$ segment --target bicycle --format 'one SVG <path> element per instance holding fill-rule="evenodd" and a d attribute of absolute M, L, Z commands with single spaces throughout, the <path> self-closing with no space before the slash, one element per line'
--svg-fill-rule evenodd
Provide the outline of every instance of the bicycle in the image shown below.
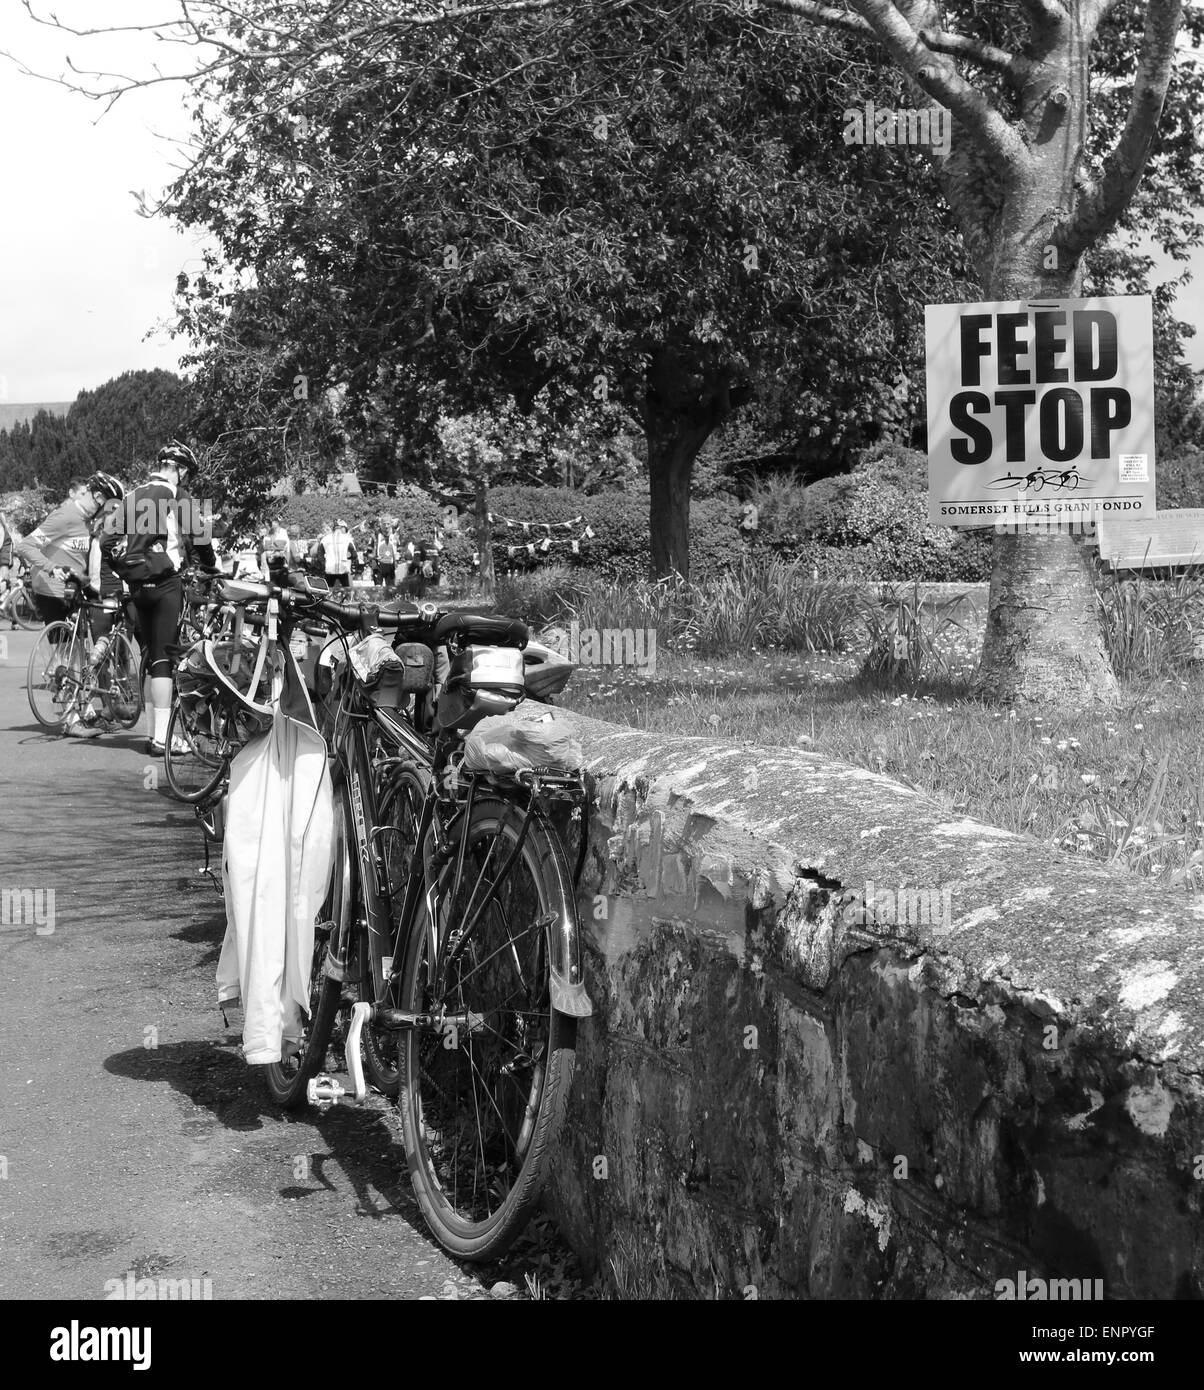
<path fill-rule="evenodd" d="M 522 698 L 526 626 L 514 620 L 444 613 L 427 604 L 417 615 L 372 615 L 379 623 L 427 650 L 449 645 L 452 671 L 432 716 L 423 688 L 408 689 L 405 676 L 382 688 L 365 682 L 344 662 L 335 716 L 336 856 L 325 921 L 315 936 L 309 1028 L 293 1058 L 267 1067 L 268 1088 L 279 1104 L 361 1102 L 366 1095 L 364 1065 L 377 1088 L 398 1098 L 408 1169 L 426 1223 L 442 1246 L 465 1260 L 495 1259 L 512 1243 L 528 1221 L 549 1167 L 573 1075 L 577 1020 L 593 1013 L 584 985 L 574 886 L 583 859 L 586 786 L 581 772 L 531 771 L 507 776 L 464 769 L 464 740 L 479 718 L 513 709 Z M 318 1071 L 338 1013 L 350 1005 L 345 1051 L 354 1091 Z M 581 824 L 576 873 L 570 876 L 567 853 L 551 817 L 554 801 L 568 801 Z M 386 1066 L 386 1038 L 396 1034 L 397 1068 Z M 478 642 L 503 655 L 491 674 Z"/>
<path fill-rule="evenodd" d="M 42 620 L 37 608 L 33 594 L 23 577 L 9 586 L 5 593 L 0 597 L 0 620 L 7 619 L 25 630 L 34 630 L 42 626 Z"/>
<path fill-rule="evenodd" d="M 465 739 L 480 718 L 514 709 L 524 695 L 526 627 L 515 620 L 440 612 L 431 604 L 412 614 L 384 613 L 269 585 L 284 642 L 297 620 L 319 616 L 332 626 L 345 653 L 336 673 L 326 730 L 333 766 L 335 816 L 333 865 L 328 890 L 314 927 L 307 1012 L 300 1039 L 264 1070 L 268 1093 L 281 1108 L 364 1101 L 368 1076 L 379 1091 L 398 1100 L 408 1170 L 425 1221 L 442 1246 L 463 1259 L 491 1260 L 507 1249 L 528 1221 L 550 1165 L 554 1140 L 563 1120 L 574 1067 L 577 1021 L 593 1012 L 584 984 L 574 885 L 584 858 L 585 775 L 548 769 L 506 774 L 465 769 Z M 364 640 L 379 629 L 393 629 L 401 665 L 380 673 L 360 669 Z M 565 801 L 581 825 L 575 874 L 552 817 Z M 322 1071 L 339 1022 L 352 1090 Z M 451 652 L 449 677 L 436 705 L 429 698 L 436 650 Z"/>
<path fill-rule="evenodd" d="M 172 708 L 165 741 L 165 773 L 169 788 L 179 800 L 196 805 L 208 802 L 227 775 L 233 755 L 269 721 L 284 677 L 283 645 L 291 641 L 298 620 L 293 606 L 313 602 L 311 591 L 249 580 L 226 580 L 220 583 L 218 603 L 207 598 L 193 641 L 174 650 L 178 657 Z M 211 697 L 223 677 L 235 681 L 242 691 L 244 706 Z M 262 613 L 248 611 L 252 605 L 263 608 Z M 260 632 L 257 640 L 248 630 Z"/>
<path fill-rule="evenodd" d="M 102 706 L 100 717 L 109 719 L 123 729 L 133 728 L 142 712 L 143 703 L 139 669 L 121 599 L 89 599 L 78 582 L 72 581 L 68 618 L 49 623 L 35 641 L 27 667 L 26 690 L 31 710 L 40 724 L 51 729 L 65 726 L 73 714 L 88 725 L 98 717 L 92 703 L 98 700 Z M 118 614 L 101 661 L 94 660 L 95 650 L 91 635 L 91 615 L 96 611 Z"/>

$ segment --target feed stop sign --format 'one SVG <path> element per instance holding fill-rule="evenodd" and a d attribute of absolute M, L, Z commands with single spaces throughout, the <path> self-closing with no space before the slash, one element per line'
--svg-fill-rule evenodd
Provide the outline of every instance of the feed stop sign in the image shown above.
<path fill-rule="evenodd" d="M 930 522 L 946 526 L 992 526 L 1003 520 L 1087 520 L 1105 514 L 1136 516 L 1155 512 L 1152 303 L 1148 295 L 1103 298 L 926 306 L 926 348 Z"/>

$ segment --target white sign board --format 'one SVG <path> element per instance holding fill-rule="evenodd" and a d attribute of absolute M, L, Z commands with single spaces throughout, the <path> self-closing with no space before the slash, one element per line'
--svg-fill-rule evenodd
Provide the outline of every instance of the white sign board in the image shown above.
<path fill-rule="evenodd" d="M 1149 295 L 1102 298 L 926 306 L 929 497 L 929 519 L 935 525 L 969 527 L 1021 521 L 1087 521 L 1104 515 L 1133 516 L 1155 513 L 1153 353 L 1152 305 Z"/>

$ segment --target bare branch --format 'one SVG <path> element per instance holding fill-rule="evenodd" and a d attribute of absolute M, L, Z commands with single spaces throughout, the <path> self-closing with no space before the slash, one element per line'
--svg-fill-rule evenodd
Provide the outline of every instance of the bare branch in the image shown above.
<path fill-rule="evenodd" d="M 1031 66 L 1027 59 L 978 40 L 942 30 L 924 28 L 919 31 L 919 37 L 930 51 L 968 60 L 984 68 L 1002 73 L 1018 85 L 1024 81 Z M 761 0 L 767 7 L 784 10 L 826 25 L 868 37 L 879 37 L 874 27 L 861 15 L 813 0 Z"/>
<path fill-rule="evenodd" d="M 1182 19 L 1182 0 L 1149 0 L 1140 60 L 1124 129 L 1106 161 L 1100 179 L 1083 187 L 1075 211 L 1058 240 L 1071 256 L 1079 255 L 1111 231 L 1127 207 L 1140 181 L 1160 118 L 1175 59 L 1177 37 Z"/>

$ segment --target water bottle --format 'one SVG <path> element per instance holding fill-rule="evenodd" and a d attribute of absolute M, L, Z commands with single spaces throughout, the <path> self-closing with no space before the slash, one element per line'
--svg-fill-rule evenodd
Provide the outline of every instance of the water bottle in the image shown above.
<path fill-rule="evenodd" d="M 103 662 L 109 651 L 111 644 L 111 636 L 106 634 L 99 638 L 94 646 L 90 662 L 91 667 L 98 668 Z"/>

